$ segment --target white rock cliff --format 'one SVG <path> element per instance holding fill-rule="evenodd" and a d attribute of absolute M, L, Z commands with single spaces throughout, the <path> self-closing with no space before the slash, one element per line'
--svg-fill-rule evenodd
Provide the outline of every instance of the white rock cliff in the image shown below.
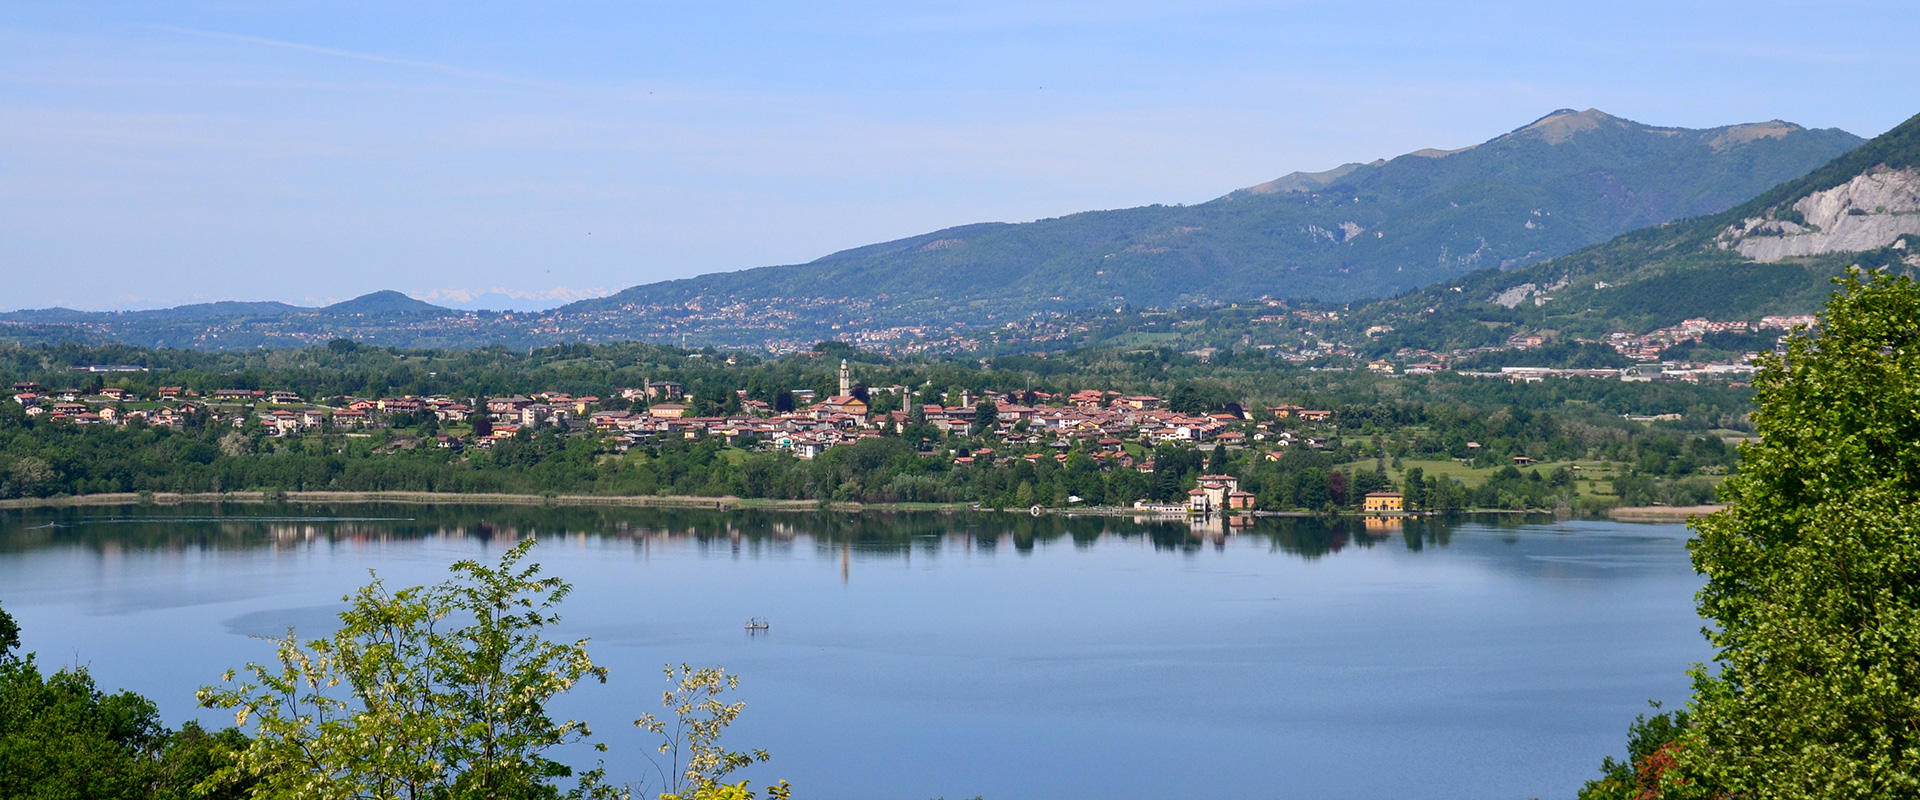
<path fill-rule="evenodd" d="M 1808 195 L 1791 206 L 1806 222 L 1752 217 L 1722 234 L 1719 243 L 1723 249 L 1730 248 L 1755 261 L 1772 262 L 1788 258 L 1829 253 L 1873 250 L 1892 245 L 1902 235 L 1920 235 L 1920 171 L 1909 169 L 1877 169 L 1857 176 L 1845 184 Z"/>

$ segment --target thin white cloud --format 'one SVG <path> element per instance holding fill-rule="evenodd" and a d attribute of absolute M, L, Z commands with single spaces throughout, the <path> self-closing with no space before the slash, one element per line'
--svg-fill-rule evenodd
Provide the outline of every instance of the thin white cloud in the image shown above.
<path fill-rule="evenodd" d="M 253 44 L 376 63 L 410 67 L 432 71 L 453 76 L 523 85 L 543 85 L 539 82 L 501 74 L 412 59 L 406 59 L 297 42 L 254 36 L 155 24 L 154 29 L 177 34 L 215 40 Z"/>

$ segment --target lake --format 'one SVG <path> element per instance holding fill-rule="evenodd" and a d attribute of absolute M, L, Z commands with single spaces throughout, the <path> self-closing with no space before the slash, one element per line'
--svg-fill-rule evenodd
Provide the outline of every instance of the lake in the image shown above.
<path fill-rule="evenodd" d="M 1297 798 L 1570 798 L 1605 755 L 1623 753 L 1626 727 L 1649 699 L 1684 701 L 1688 665 L 1709 658 L 1691 598 L 1702 582 L 1688 564 L 1684 526 L 1487 519 L 1393 523 L 1266 518 L 1247 531 L 1104 518 L 398 506 L 230 506 L 0 511 L 0 603 L 19 620 L 42 665 L 85 664 L 104 687 L 132 689 L 157 700 L 170 726 L 192 716 L 223 726 L 232 718 L 194 708 L 193 691 L 229 668 L 273 655 L 253 634 L 330 633 L 341 598 L 376 570 L 394 587 L 440 581 L 457 558 L 490 558 L 524 537 L 539 537 L 534 559 L 575 584 L 558 637 L 583 638 L 613 678 L 570 695 L 559 710 L 589 721 L 610 745 L 610 773 L 626 781 L 645 777 L 644 743 L 630 720 L 658 707 L 663 664 L 722 665 L 740 676 L 746 711 L 725 740 L 735 748 L 767 748 L 774 760 L 745 774 L 759 782 L 788 778 L 804 798 L 1148 798 L 1222 796 Z M 748 616 L 768 616 L 772 629 L 752 636 L 741 627 Z"/>

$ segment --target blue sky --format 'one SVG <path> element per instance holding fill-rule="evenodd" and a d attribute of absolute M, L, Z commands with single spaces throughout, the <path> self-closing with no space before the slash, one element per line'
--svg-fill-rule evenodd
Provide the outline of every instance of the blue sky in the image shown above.
<path fill-rule="evenodd" d="M 909 3 L 9 3 L 0 18 L 0 307 L 138 308 L 214 299 L 273 299 L 313 305 L 387 288 L 446 303 L 499 288 L 526 305 L 703 273 L 810 260 L 831 251 L 980 220 L 1020 221 L 1090 209 L 1201 201 L 1292 171 L 1484 141 L 1561 107 L 1596 108 L 1651 124 L 1702 127 L 1776 118 L 1873 136 L 1920 111 L 1920 53 L 1903 43 L 1920 25 L 1920 5 L 1902 2 L 1770 3 L 1113 2 Z"/>

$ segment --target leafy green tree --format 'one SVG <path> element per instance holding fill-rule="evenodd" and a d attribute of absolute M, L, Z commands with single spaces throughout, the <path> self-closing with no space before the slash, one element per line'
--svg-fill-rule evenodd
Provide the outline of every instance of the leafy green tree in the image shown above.
<path fill-rule="evenodd" d="M 1423 467 L 1412 467 L 1405 471 L 1403 481 L 1403 497 L 1407 508 L 1411 510 L 1425 510 L 1427 506 L 1425 477 Z"/>
<path fill-rule="evenodd" d="M 1329 485 L 1328 474 L 1319 468 L 1309 467 L 1295 473 L 1296 488 L 1293 493 L 1297 506 L 1311 510 L 1319 510 L 1333 501 Z"/>
<path fill-rule="evenodd" d="M 0 664 L 8 663 L 14 661 L 17 657 L 13 651 L 17 649 L 20 643 L 20 629 L 16 621 L 4 609 L 0 607 Z"/>
<path fill-rule="evenodd" d="M 982 435 L 991 433 L 998 420 L 998 405 L 990 398 L 983 398 L 975 405 L 975 422 Z"/>
<path fill-rule="evenodd" d="M 1894 798 L 1920 795 L 1920 290 L 1909 278 L 1853 273 L 1842 279 L 1812 335 L 1792 337 L 1783 356 L 1767 358 L 1755 379 L 1760 407 L 1753 417 L 1761 441 L 1742 447 L 1742 469 L 1724 485 L 1728 509 L 1698 522 L 1693 563 L 1708 578 L 1698 603 L 1716 653 L 1717 674 L 1696 667 L 1690 722 L 1660 787 L 1668 797 L 1812 798 Z"/>
<path fill-rule="evenodd" d="M 405 800 L 432 798 L 551 798 L 563 796 L 554 783 L 573 771 L 545 755 L 552 748 L 589 739 L 586 723 L 552 718 L 547 703 L 585 678 L 605 680 L 606 671 L 590 660 L 583 640 L 568 645 L 547 640 L 544 631 L 560 621 L 554 609 L 571 591 L 558 577 L 541 577 L 539 564 L 521 565 L 534 543 L 531 539 L 508 550 L 495 567 L 465 559 L 451 567 L 455 577 L 439 585 L 389 591 L 377 578 L 347 598 L 352 607 L 340 614 L 342 627 L 329 638 L 300 643 L 291 631 L 277 643 L 277 664 L 248 664 L 244 680 L 228 671 L 225 688 L 204 687 L 198 696 L 206 706 L 235 710 L 238 724 L 252 725 L 256 736 L 223 777 L 259 776 L 266 795 L 287 798 Z M 597 768 L 581 774 L 569 797 L 613 797 Z"/>
<path fill-rule="evenodd" d="M 1225 473 L 1228 469 L 1229 459 L 1229 454 L 1225 445 L 1221 444 L 1214 446 L 1208 458 L 1208 469 L 1210 473 L 1217 474 Z"/>
<path fill-rule="evenodd" d="M 31 656 L 0 666 L 0 797 L 53 800 L 68 798 L 146 798 L 158 755 L 163 751 L 166 735 L 152 701 L 128 691 L 110 695 L 100 691 L 85 670 L 61 670 L 42 678 Z"/>
<path fill-rule="evenodd" d="M 1640 800 L 1659 796 L 1661 783 L 1673 766 L 1676 743 L 1685 733 L 1689 725 L 1689 716 L 1684 710 L 1657 714 L 1651 717 L 1644 714 L 1638 716 L 1630 727 L 1626 761 L 1617 761 L 1609 755 L 1602 760 L 1602 777 L 1586 784 L 1579 793 L 1578 800 Z M 1661 705 L 1652 703 L 1657 710 Z"/>
<path fill-rule="evenodd" d="M 244 781 L 220 788 L 200 786 L 244 744 L 244 737 L 233 729 L 211 734 L 190 722 L 178 733 L 167 730 L 161 723 L 154 703 L 132 692 L 104 693 L 85 670 L 60 670 L 42 677 L 32 655 L 17 656 L 18 627 L 4 609 L 0 609 L 0 797 L 16 800 L 220 800 L 247 796 L 252 784 Z"/>
<path fill-rule="evenodd" d="M 1356 471 L 1352 477 L 1352 495 L 1355 500 L 1363 500 L 1365 495 L 1369 493 L 1387 491 L 1392 488 L 1390 480 L 1383 472 L 1375 471 Z"/>
<path fill-rule="evenodd" d="M 695 669 L 685 664 L 669 666 L 663 671 L 675 688 L 663 692 L 662 705 L 672 713 L 672 724 L 649 713 L 636 720 L 633 725 L 663 738 L 656 750 L 667 762 L 653 761 L 667 790 L 662 798 L 753 798 L 745 784 L 725 785 L 721 779 L 741 768 L 769 760 L 769 754 L 762 749 L 748 752 L 728 751 L 718 743 L 721 736 L 745 708 L 744 702 L 724 703 L 723 695 L 738 688 L 738 676 L 728 675 L 719 667 Z M 783 799 L 786 795 L 785 781 L 769 789 L 771 796 Z"/>

